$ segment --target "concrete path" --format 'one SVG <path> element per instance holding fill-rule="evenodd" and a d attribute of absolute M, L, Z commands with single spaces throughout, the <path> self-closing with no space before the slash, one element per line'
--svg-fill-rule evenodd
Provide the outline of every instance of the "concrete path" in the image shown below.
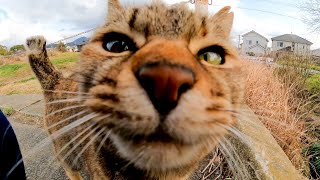
<path fill-rule="evenodd" d="M 67 179 L 63 170 L 54 159 L 54 155 L 52 145 L 50 141 L 47 141 L 47 133 L 40 128 L 34 125 L 29 125 L 16 122 L 21 120 L 9 118 L 9 122 L 10 121 L 16 134 L 24 160 L 25 167 L 27 179 L 32 180 L 40 180 L 55 179 L 60 180 Z M 41 143 L 45 141 L 49 143 Z"/>
<path fill-rule="evenodd" d="M 65 175 L 64 170 L 57 164 L 59 163 L 54 160 L 54 156 L 52 144 L 48 138 L 47 133 L 37 125 L 33 125 L 21 123 L 26 121 L 26 116 L 14 116 L 9 118 L 9 120 L 12 125 L 17 137 L 24 160 L 25 167 L 27 179 L 32 180 L 37 180 L 58 179 L 56 180 L 68 179 Z M 3 109 L 7 108 L 11 108 L 15 111 L 23 114 L 29 116 L 29 118 L 35 118 L 42 119 L 44 115 L 44 108 L 43 95 L 35 94 L 28 94 L 26 95 L 10 95 L 0 96 L 0 108 Z M 42 143 L 45 141 L 47 143 Z"/>
<path fill-rule="evenodd" d="M 41 117 L 45 116 L 44 115 L 44 108 L 43 95 L 35 94 L 28 94 L 26 95 L 3 95 L 5 96 L 0 95 L 0 108 L 13 108 L 15 111 L 20 112 L 26 115 Z"/>

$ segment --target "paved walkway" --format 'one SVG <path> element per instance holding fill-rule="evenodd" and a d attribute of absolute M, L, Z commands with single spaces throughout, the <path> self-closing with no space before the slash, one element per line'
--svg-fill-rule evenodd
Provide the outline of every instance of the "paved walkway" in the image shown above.
<path fill-rule="evenodd" d="M 35 94 L 27 94 L 25 95 L 0 95 L 0 108 L 13 108 L 16 112 L 20 112 L 29 115 L 33 116 L 42 117 L 44 116 L 44 106 L 43 95 Z"/>

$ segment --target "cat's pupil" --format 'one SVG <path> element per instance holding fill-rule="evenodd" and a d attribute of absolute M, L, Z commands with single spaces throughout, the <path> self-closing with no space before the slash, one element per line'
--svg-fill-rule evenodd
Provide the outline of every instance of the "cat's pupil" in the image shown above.
<path fill-rule="evenodd" d="M 209 60 L 208 59 L 208 53 L 205 53 L 203 56 L 205 61 Z"/>
<path fill-rule="evenodd" d="M 111 52 L 120 53 L 126 51 L 130 50 L 129 49 L 129 48 L 126 42 L 122 41 L 110 41 L 112 42 L 108 42 L 106 45 L 107 50 Z"/>

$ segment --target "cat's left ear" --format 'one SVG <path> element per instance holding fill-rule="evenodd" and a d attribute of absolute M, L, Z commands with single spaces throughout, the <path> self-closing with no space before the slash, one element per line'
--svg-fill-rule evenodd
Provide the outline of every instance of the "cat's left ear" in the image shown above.
<path fill-rule="evenodd" d="M 121 6 L 119 0 L 108 0 L 108 11 L 115 9 L 121 9 Z"/>
<path fill-rule="evenodd" d="M 120 0 L 108 0 L 108 19 L 109 21 L 114 20 L 120 19 L 123 15 L 123 9 L 119 1 Z"/>
<path fill-rule="evenodd" d="M 232 28 L 234 16 L 233 12 L 230 12 L 231 7 L 229 6 L 227 6 L 223 8 L 213 16 L 208 19 L 211 32 L 219 33 L 221 35 L 225 38 L 227 38 L 231 35 L 230 34 Z"/>

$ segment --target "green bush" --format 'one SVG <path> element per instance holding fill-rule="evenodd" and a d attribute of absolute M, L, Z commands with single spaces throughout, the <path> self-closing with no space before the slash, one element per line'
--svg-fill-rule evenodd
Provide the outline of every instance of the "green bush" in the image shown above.
<path fill-rule="evenodd" d="M 309 159 L 310 173 L 313 178 L 320 178 L 319 176 L 320 172 L 320 142 L 318 142 L 313 144 L 308 148 L 308 152 L 307 154 L 309 157 Z"/>
<path fill-rule="evenodd" d="M 311 92 L 309 93 L 315 94 L 319 94 L 320 92 L 320 74 L 315 74 L 313 75 L 308 78 L 307 79 L 306 84 L 307 82 L 307 89 Z"/>

